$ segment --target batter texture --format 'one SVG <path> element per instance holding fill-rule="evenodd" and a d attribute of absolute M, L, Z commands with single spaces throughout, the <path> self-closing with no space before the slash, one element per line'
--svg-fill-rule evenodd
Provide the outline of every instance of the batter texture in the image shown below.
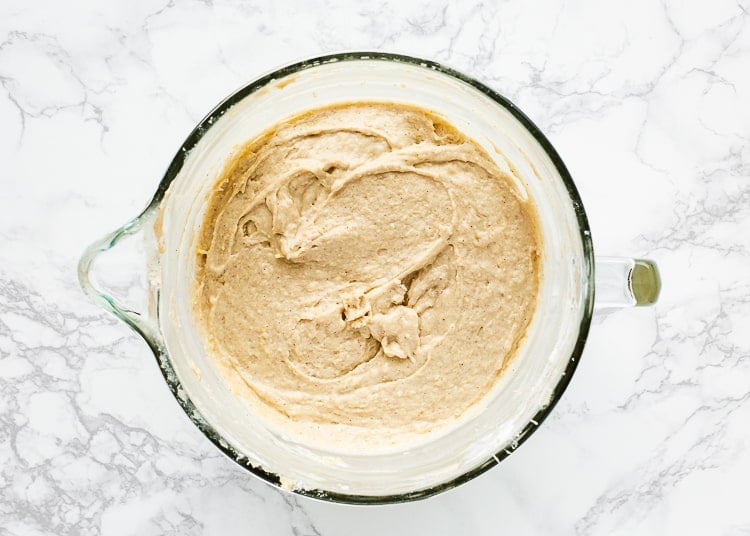
<path fill-rule="evenodd" d="M 210 350 L 236 389 L 291 434 L 317 431 L 346 444 L 347 438 L 396 445 L 401 438 L 436 431 L 460 418 L 491 389 L 513 355 L 534 312 L 539 280 L 539 241 L 533 208 L 512 178 L 501 171 L 481 147 L 430 111 L 395 103 L 363 102 L 317 108 L 283 122 L 237 151 L 214 186 L 199 236 L 194 306 Z"/>

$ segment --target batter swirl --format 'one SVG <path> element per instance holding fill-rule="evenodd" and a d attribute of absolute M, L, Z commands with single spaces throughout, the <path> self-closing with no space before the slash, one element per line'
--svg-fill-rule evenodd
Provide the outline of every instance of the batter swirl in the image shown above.
<path fill-rule="evenodd" d="M 443 120 L 426 110 L 393 103 L 363 102 L 319 108 L 287 120 L 240 149 L 225 168 L 212 191 L 200 233 L 194 303 L 210 349 L 237 390 L 291 431 L 327 427 L 346 441 L 346 434 L 395 445 L 402 434 L 427 433 L 456 420 L 488 392 L 512 357 L 534 311 L 538 286 L 538 239 L 533 207 L 510 177 L 503 173 L 480 147 Z"/>

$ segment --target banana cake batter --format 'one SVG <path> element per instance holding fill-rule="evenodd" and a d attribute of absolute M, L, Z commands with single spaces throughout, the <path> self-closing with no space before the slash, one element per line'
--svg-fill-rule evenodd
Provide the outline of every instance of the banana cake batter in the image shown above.
<path fill-rule="evenodd" d="M 539 280 L 539 240 L 533 206 L 512 178 L 500 170 L 482 148 L 435 114 L 420 108 L 393 103 L 359 102 L 318 108 L 288 119 L 237 150 L 214 185 L 199 236 L 194 306 L 209 349 L 237 391 L 292 436 L 305 433 L 309 441 L 334 442 L 361 441 L 367 444 L 399 444 L 400 438 L 434 432 L 453 422 L 490 391 L 514 353 L 534 312 Z"/>

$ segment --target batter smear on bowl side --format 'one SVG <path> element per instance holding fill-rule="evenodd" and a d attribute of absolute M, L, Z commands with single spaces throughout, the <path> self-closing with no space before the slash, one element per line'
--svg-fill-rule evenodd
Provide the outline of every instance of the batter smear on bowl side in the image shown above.
<path fill-rule="evenodd" d="M 539 283 L 539 240 L 534 206 L 479 145 L 435 114 L 413 106 L 380 102 L 360 102 L 317 108 L 286 120 L 237 150 L 212 189 L 199 236 L 194 306 L 209 349 L 235 391 L 287 433 L 321 443 L 361 442 L 396 445 L 404 438 L 435 431 L 457 420 L 489 392 L 513 356 L 534 313 Z"/>

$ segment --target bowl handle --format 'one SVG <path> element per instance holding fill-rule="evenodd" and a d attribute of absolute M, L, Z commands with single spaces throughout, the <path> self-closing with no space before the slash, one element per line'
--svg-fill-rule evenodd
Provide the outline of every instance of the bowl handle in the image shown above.
<path fill-rule="evenodd" d="M 154 351 L 162 351 L 163 343 L 157 319 L 149 313 L 149 309 L 156 311 L 156 306 L 149 307 L 150 285 L 148 279 L 148 262 L 143 250 L 148 249 L 147 234 L 153 222 L 150 212 L 146 211 L 133 220 L 91 244 L 85 251 L 78 264 L 78 275 L 80 284 L 85 293 L 96 303 L 122 320 L 143 337 Z M 97 262 L 110 256 L 114 257 L 114 263 L 110 262 L 106 267 L 99 267 Z M 136 246 L 137 256 L 122 245 L 128 242 Z M 135 306 L 129 304 L 134 294 L 139 303 Z M 146 276 L 145 284 L 140 284 L 133 279 L 141 279 Z M 131 237 L 135 240 L 125 240 Z M 158 298 L 159 293 L 153 293 Z"/>
<path fill-rule="evenodd" d="M 595 264 L 595 308 L 617 308 L 631 306 L 644 306 L 656 303 L 661 289 L 661 280 L 656 264 L 651 260 L 620 257 L 597 257 Z"/>

